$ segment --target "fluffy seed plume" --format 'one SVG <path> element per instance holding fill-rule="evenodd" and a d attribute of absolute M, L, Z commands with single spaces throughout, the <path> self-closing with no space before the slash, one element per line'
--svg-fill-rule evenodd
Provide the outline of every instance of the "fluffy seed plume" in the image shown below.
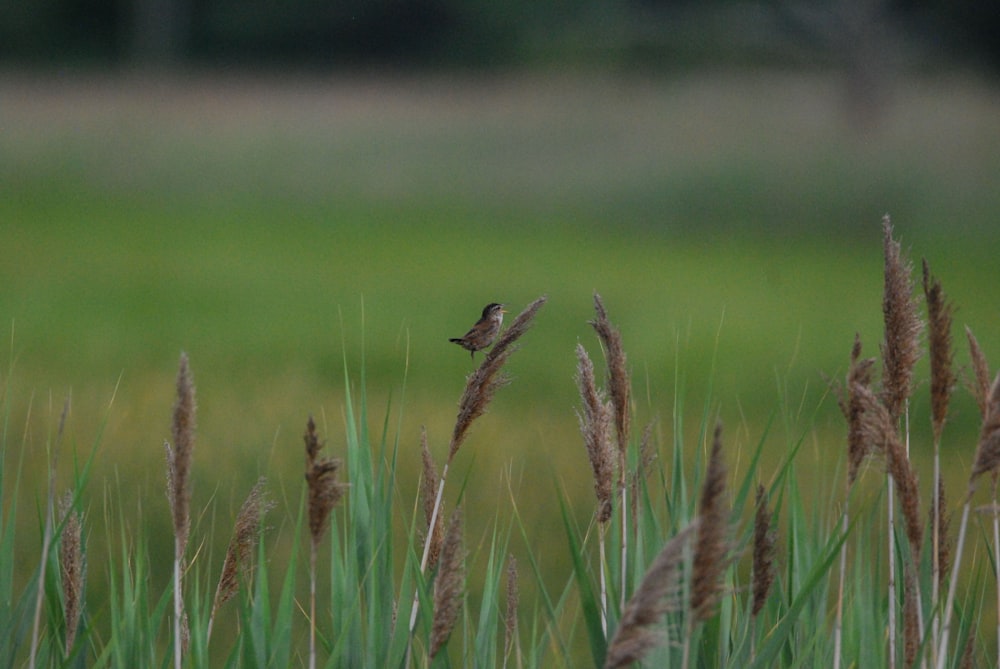
<path fill-rule="evenodd" d="M 509 658 L 517 643 L 518 627 L 518 615 L 519 593 L 517 561 L 514 557 L 510 555 L 506 575 L 507 579 L 506 598 L 506 611 L 504 619 L 505 636 L 504 651 L 504 659 Z"/>
<path fill-rule="evenodd" d="M 440 569 L 435 579 L 433 596 L 434 606 L 429 656 L 433 659 L 447 641 L 456 623 L 461 610 L 465 584 L 465 551 L 463 545 L 463 528 L 461 508 L 457 508 L 452 515 L 448 527 L 442 552 Z"/>
<path fill-rule="evenodd" d="M 923 259 L 923 284 L 928 313 L 931 385 L 932 423 L 935 440 L 939 441 L 947 415 L 950 398 L 955 382 L 953 367 L 952 338 L 951 334 L 953 306 L 945 297 L 940 281 L 931 276 L 928 263 Z"/>
<path fill-rule="evenodd" d="M 971 389 L 980 410 L 981 417 L 985 418 L 988 407 L 988 400 L 990 392 L 990 378 L 989 367 L 985 355 L 970 328 L 966 326 L 965 330 L 969 346 L 975 381 L 971 382 Z"/>
<path fill-rule="evenodd" d="M 663 641 L 662 634 L 655 628 L 666 612 L 677 606 L 677 602 L 672 600 L 676 597 L 681 563 L 687 544 L 701 521 L 697 517 L 693 522 L 666 543 L 645 574 L 641 583 L 626 606 L 617 630 L 609 645 L 604 667 L 610 669 L 624 667 L 640 661 L 655 647 Z"/>
<path fill-rule="evenodd" d="M 865 457 L 871 452 L 872 445 L 863 425 L 864 404 L 859 395 L 861 389 L 870 389 L 872 381 L 872 371 L 875 362 L 874 358 L 861 359 L 862 346 L 860 335 L 856 334 L 851 353 L 851 359 L 845 383 L 846 389 L 840 392 L 839 405 L 848 423 L 848 484 L 853 486 Z"/>
<path fill-rule="evenodd" d="M 496 392 L 511 380 L 501 371 L 509 358 L 518 348 L 514 345 L 529 329 L 537 313 L 548 299 L 543 295 L 530 304 L 514 320 L 501 336 L 480 365 L 467 379 L 466 386 L 459 403 L 459 410 L 451 441 L 447 462 L 450 463 L 466 438 L 468 430 L 473 422 L 484 413 Z"/>
<path fill-rule="evenodd" d="M 627 447 L 630 430 L 630 381 L 620 331 L 611 324 L 599 294 L 594 293 L 594 302 L 596 318 L 590 322 L 601 341 L 605 351 L 608 370 L 608 385 L 611 399 L 615 412 L 615 426 L 619 450 L 624 452 Z"/>
<path fill-rule="evenodd" d="M 770 525 L 771 515 L 768 505 L 767 493 L 763 485 L 758 485 L 756 496 L 756 508 L 754 526 L 752 566 L 752 584 L 753 598 L 751 616 L 757 616 L 766 602 L 768 594 L 774 579 L 774 569 L 773 564 L 775 552 L 776 534 Z"/>
<path fill-rule="evenodd" d="M 908 457 L 887 409 L 869 388 L 856 383 L 855 392 L 860 412 L 859 429 L 861 434 L 860 438 L 884 455 L 888 472 L 891 474 L 904 517 L 907 536 L 915 555 L 918 555 L 922 539 L 923 527 L 919 509 L 919 488 L 917 474 Z"/>
<path fill-rule="evenodd" d="M 712 617 L 722 592 L 722 576 L 730 561 L 730 549 L 728 537 L 728 512 L 725 506 L 726 490 L 725 486 L 726 468 L 722 458 L 722 425 L 720 421 L 715 427 L 712 448 L 699 502 L 698 516 L 700 520 L 694 547 L 694 562 L 692 571 L 691 608 L 695 622 L 702 622 Z"/>
<path fill-rule="evenodd" d="M 263 518 L 270 509 L 274 507 L 274 503 L 267 498 L 265 490 L 266 479 L 262 476 L 254 485 L 238 512 L 230 542 L 227 550 L 210 617 L 210 625 L 216 611 L 239 591 L 239 577 L 241 573 L 245 578 L 249 575 L 255 546 L 260 537 Z"/>
<path fill-rule="evenodd" d="M 60 571 L 64 600 L 64 614 L 66 635 L 63 656 L 68 657 L 73 647 L 82 609 L 82 602 L 85 571 L 85 566 L 82 545 L 81 515 L 73 509 L 73 492 L 68 490 L 60 503 L 60 514 L 63 520 L 63 527 L 60 545 Z"/>
<path fill-rule="evenodd" d="M 883 400 L 894 423 L 901 417 L 906 400 L 911 395 L 913 370 L 920 355 L 919 340 L 923 325 L 918 315 L 917 303 L 914 299 L 911 278 L 912 265 L 902 256 L 900 244 L 891 237 L 893 230 L 889 216 L 883 218 L 883 242 L 885 269 L 883 304 L 884 328 L 884 340 L 882 346 L 883 368 Z"/>
<path fill-rule="evenodd" d="M 313 418 L 310 415 L 304 437 L 306 453 L 306 467 L 305 476 L 308 488 L 308 500 L 309 522 L 312 541 L 314 546 L 318 545 L 328 525 L 331 511 L 338 503 L 343 495 L 346 485 L 337 481 L 337 473 L 341 463 L 340 459 L 319 457 L 319 453 L 323 445 L 319 440 Z"/>
<path fill-rule="evenodd" d="M 432 571 L 437 564 L 444 538 L 444 528 L 443 515 L 438 514 L 433 529 L 429 527 L 433 516 L 437 491 L 440 479 L 434 462 L 428 446 L 426 429 L 422 427 L 421 436 L 421 448 L 423 471 L 420 487 L 420 492 L 424 513 L 430 539 L 427 568 Z"/>
<path fill-rule="evenodd" d="M 576 379 L 582 402 L 582 411 L 577 412 L 581 432 L 583 436 L 594 478 L 594 489 L 598 504 L 597 518 L 601 525 L 609 521 L 612 511 L 612 497 L 614 458 L 610 438 L 612 411 L 611 405 L 604 401 L 603 394 L 596 387 L 593 364 L 582 344 L 577 344 L 576 351 L 578 362 Z"/>
<path fill-rule="evenodd" d="M 181 559 L 184 554 L 190 531 L 190 507 L 191 493 L 190 470 L 195 440 L 196 412 L 195 389 L 187 354 L 181 353 L 176 384 L 177 395 L 173 411 L 173 416 L 171 432 L 173 445 L 166 444 L 167 462 L 168 496 L 172 514 L 175 536 L 175 559 Z"/>
<path fill-rule="evenodd" d="M 983 473 L 994 472 L 1000 467 L 1000 373 L 998 373 L 992 384 L 987 398 L 986 409 L 981 428 L 974 467 L 970 476 L 970 489 L 977 477 Z"/>

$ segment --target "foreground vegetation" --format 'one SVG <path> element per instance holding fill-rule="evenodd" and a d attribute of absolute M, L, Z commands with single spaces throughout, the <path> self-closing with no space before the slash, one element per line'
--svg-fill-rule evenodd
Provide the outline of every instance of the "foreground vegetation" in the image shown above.
<path fill-rule="evenodd" d="M 468 438 L 495 397 L 509 392 L 508 361 L 532 346 L 532 326 L 545 317 L 545 296 L 527 304 L 467 379 L 444 459 L 434 457 L 436 435 L 424 433 L 422 490 L 415 500 L 399 487 L 401 448 L 390 410 L 381 421 L 370 416 L 365 366 L 353 380 L 345 362 L 344 436 L 325 448 L 315 421 L 304 418 L 305 484 L 281 500 L 278 530 L 269 531 L 278 501 L 266 480 L 254 485 L 236 514 L 226 555 L 212 554 L 212 535 L 230 531 L 200 520 L 215 514 L 192 506 L 192 476 L 201 466 L 192 363 L 181 355 L 164 481 L 173 530 L 171 575 L 153 573 L 147 508 L 133 509 L 122 484 L 103 488 L 90 477 L 102 446 L 68 452 L 64 427 L 69 405 L 53 414 L 46 452 L 50 475 L 47 495 L 37 501 L 38 540 L 22 536 L 15 520 L 27 512 L 20 494 L 25 450 L 11 421 L 10 377 L 4 397 L 2 496 L 10 502 L 2 519 L 0 562 L 0 662 L 8 666 L 443 666 L 625 666 L 640 660 L 650 666 L 972 666 L 997 652 L 994 604 L 1000 524 L 994 501 L 970 523 L 984 475 L 992 475 L 994 500 L 1000 464 L 1000 374 L 994 380 L 974 334 L 967 330 L 972 368 L 966 380 L 982 414 L 978 438 L 946 431 L 952 392 L 960 384 L 953 363 L 952 306 L 925 262 L 921 284 L 886 219 L 883 224 L 883 327 L 879 359 L 865 357 L 861 338 L 844 344 L 850 363 L 844 380 L 831 382 L 844 413 L 842 471 L 829 472 L 821 488 L 804 491 L 801 480 L 804 439 L 792 440 L 773 466 L 763 456 L 770 426 L 747 454 L 733 453 L 725 414 L 709 404 L 697 416 L 696 440 L 688 441 L 682 392 L 676 394 L 670 438 L 661 444 L 656 428 L 635 426 L 635 390 L 621 335 L 599 295 L 593 297 L 596 346 L 576 345 L 580 465 L 593 473 L 594 513 L 580 526 L 567 490 L 558 482 L 529 499 L 547 498 L 543 513 L 558 517 L 559 533 L 540 542 L 525 522 L 524 492 L 513 479 L 492 514 L 466 507 L 467 483 L 453 474 L 455 462 L 470 458 Z M 911 405 L 926 329 L 935 467 L 924 473 L 909 459 Z M 966 487 L 949 503 L 937 466 L 939 450 L 973 444 Z M 541 564 L 554 549 L 572 566 L 555 579 Z M 109 584 L 105 595 L 92 594 L 87 582 L 100 573 Z M 67 492 L 54 489 L 58 473 L 71 470 Z M 599 375 L 589 351 L 600 348 L 606 372 Z M 18 579 L 17 564 L 34 564 L 31 579 Z M 103 515 L 104 537 L 87 531 Z M 98 543 L 106 560 L 87 561 Z"/>

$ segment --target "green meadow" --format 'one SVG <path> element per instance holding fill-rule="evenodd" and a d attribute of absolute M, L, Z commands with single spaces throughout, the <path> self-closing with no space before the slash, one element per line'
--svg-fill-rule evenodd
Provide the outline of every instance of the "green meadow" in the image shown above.
<path fill-rule="evenodd" d="M 197 443 L 192 468 L 197 550 L 220 558 L 240 499 L 261 474 L 278 505 L 268 518 L 264 544 L 290 539 L 302 488 L 302 432 L 314 415 L 331 455 L 344 456 L 345 368 L 355 395 L 365 396 L 370 430 L 398 443 L 397 491 L 402 535 L 417 504 L 422 426 L 435 456 L 443 461 L 466 377 L 480 361 L 446 340 L 464 333 L 488 301 L 505 302 L 511 317 L 542 294 L 549 299 L 507 367 L 513 382 L 500 390 L 455 460 L 447 503 L 462 495 L 468 545 L 483 543 L 515 498 L 528 535 L 511 539 L 510 554 L 531 550 L 548 582 L 561 586 L 572 573 L 557 496 L 564 494 L 578 523 L 586 528 L 593 510 L 591 472 L 577 422 L 576 345 L 581 342 L 601 369 L 601 347 L 591 327 L 595 291 L 623 336 L 632 381 L 635 432 L 650 424 L 661 448 L 683 435 L 692 464 L 706 446 L 706 425 L 723 420 L 733 480 L 743 475 L 754 448 L 763 443 L 757 477 L 767 482 L 794 444 L 801 443 L 795 475 L 807 507 L 823 507 L 843 491 L 846 428 L 829 381 L 844 378 L 855 332 L 874 356 L 882 336 L 882 216 L 888 213 L 918 275 L 924 257 L 955 305 L 956 366 L 968 377 L 964 324 L 974 330 L 989 360 L 1000 361 L 1000 276 L 996 260 L 1000 242 L 1000 94 L 975 78 L 933 76 L 895 80 L 878 101 L 853 102 L 833 74 L 711 72 L 668 79 L 554 73 L 516 76 L 334 77 L 207 75 L 157 79 L 79 74 L 0 77 L 0 310 L 7 473 L 19 471 L 18 543 L 35 547 L 51 445 L 65 398 L 71 398 L 56 487 L 72 486 L 76 468 L 97 448 L 81 506 L 101 525 L 107 502 L 120 506 L 127 525 L 141 523 L 150 546 L 153 581 L 168 587 L 172 544 L 164 468 L 178 355 L 188 353 L 198 392 Z M 979 420 L 974 399 L 959 387 L 945 434 L 945 474 L 959 492 L 974 456 Z M 929 482 L 931 443 L 926 360 L 920 361 L 910 414 L 912 458 Z M 107 548 L 103 530 L 90 529 L 90 595 L 108 586 L 98 558 Z M 27 561 L 16 568 L 25 583 L 36 565 Z"/>

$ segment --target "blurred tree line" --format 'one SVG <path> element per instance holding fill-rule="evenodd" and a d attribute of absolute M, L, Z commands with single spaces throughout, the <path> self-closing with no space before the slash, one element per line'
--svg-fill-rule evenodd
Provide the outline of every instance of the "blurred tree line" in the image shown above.
<path fill-rule="evenodd" d="M 850 62 L 864 59 L 875 51 L 901 54 L 909 60 L 927 64 L 958 60 L 1000 70 L 1000 10 L 997 3 L 978 0 L 429 0 L 0 0 L 0 63 L 179 66 L 231 64 L 287 66 L 500 67 L 551 63 L 598 63 L 657 68 L 683 67 L 693 63 L 800 62 Z"/>

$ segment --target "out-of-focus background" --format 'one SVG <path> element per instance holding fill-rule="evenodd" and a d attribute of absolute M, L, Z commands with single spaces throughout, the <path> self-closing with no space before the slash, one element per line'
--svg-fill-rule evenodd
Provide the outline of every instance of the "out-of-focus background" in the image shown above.
<path fill-rule="evenodd" d="M 12 399 L 7 441 L 26 445 L 21 495 L 38 500 L 45 486 L 45 447 L 65 397 L 72 394 L 67 444 L 84 455 L 107 417 L 90 488 L 90 507 L 99 518 L 105 489 L 116 503 L 141 505 L 156 557 L 171 555 L 163 467 L 178 354 L 188 351 L 199 394 L 199 437 L 194 466 L 196 508 L 215 508 L 223 528 L 256 476 L 267 474 L 286 526 L 301 486 L 302 433 L 307 415 L 316 415 L 334 455 L 343 442 L 344 362 L 358 391 L 363 366 L 373 429 L 400 441 L 401 498 L 416 494 L 420 426 L 443 459 L 465 376 L 475 364 L 446 338 L 462 335 L 491 300 L 505 302 L 513 314 L 542 293 L 550 299 L 510 366 L 514 385 L 501 391 L 457 458 L 472 528 L 509 513 L 508 480 L 538 541 L 534 549 L 557 583 L 568 576 L 555 490 L 563 487 L 584 524 L 592 510 L 590 472 L 575 420 L 574 347 L 580 341 L 601 361 L 600 348 L 588 323 L 596 290 L 622 332 L 633 378 L 637 427 L 654 420 L 661 443 L 678 430 L 692 438 L 707 415 L 725 420 L 734 470 L 767 431 L 765 459 L 775 463 L 803 435 L 807 442 L 799 475 L 825 484 L 840 461 L 845 429 L 827 383 L 843 374 L 855 332 L 874 356 L 881 336 L 881 217 L 888 212 L 917 267 L 924 256 L 956 305 L 957 365 L 968 364 L 961 324 L 972 327 L 991 360 L 1000 360 L 1000 17 L 989 2 L 782 2 L 365 0 L 273 2 L 221 0 L 1 0 L 0 5 L 0 314 L 4 392 Z M 964 392 L 954 401 L 948 475 L 965 477 L 973 452 L 979 413 Z M 925 382 L 911 405 L 916 458 L 931 453 Z M 72 457 L 63 455 L 60 480 L 72 479 Z"/>

